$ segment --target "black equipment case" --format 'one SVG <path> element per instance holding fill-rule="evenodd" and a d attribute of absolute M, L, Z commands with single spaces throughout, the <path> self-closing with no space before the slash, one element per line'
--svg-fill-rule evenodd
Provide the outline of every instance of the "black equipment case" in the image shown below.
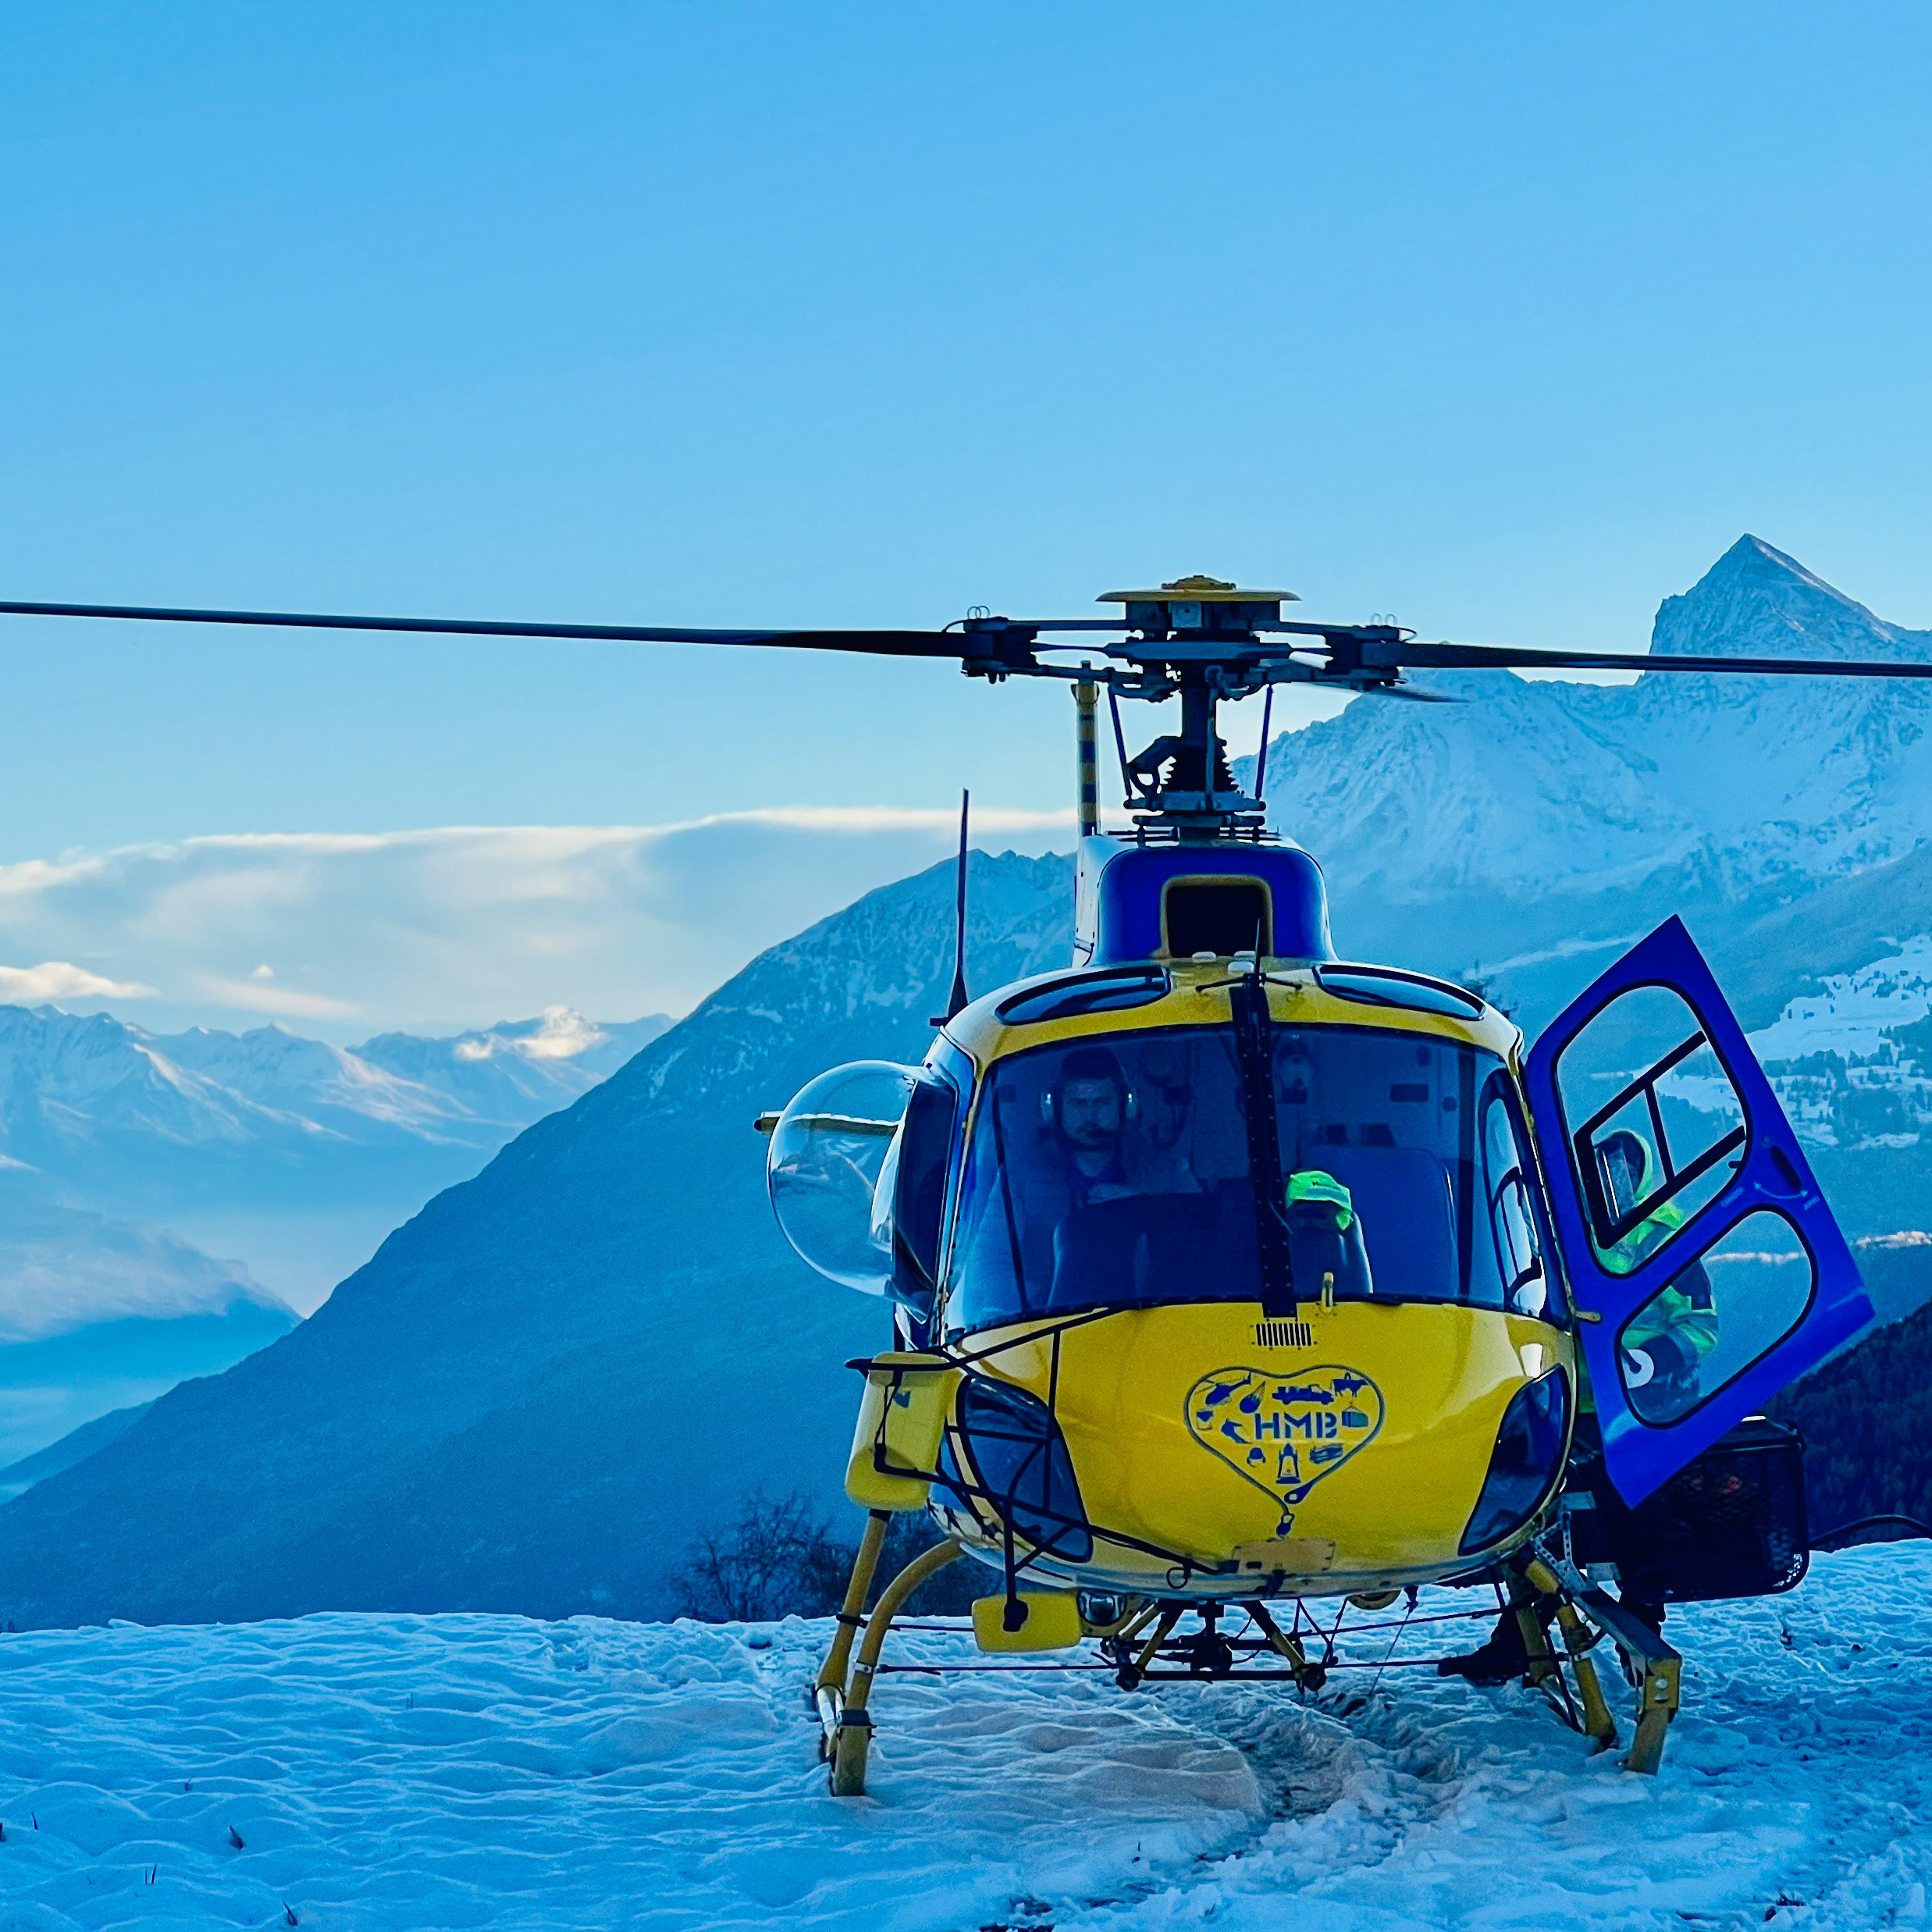
<path fill-rule="evenodd" d="M 1599 1462 L 1589 1473 L 1596 1507 L 1571 1515 L 1574 1553 L 1578 1561 L 1615 1563 L 1625 1600 L 1653 1603 L 1702 1601 L 1781 1593 L 1795 1587 L 1809 1568 L 1809 1533 L 1802 1470 L 1803 1442 L 1796 1429 L 1760 1416 L 1742 1421 L 1634 1510 L 1624 1506 L 1610 1488 Z"/>

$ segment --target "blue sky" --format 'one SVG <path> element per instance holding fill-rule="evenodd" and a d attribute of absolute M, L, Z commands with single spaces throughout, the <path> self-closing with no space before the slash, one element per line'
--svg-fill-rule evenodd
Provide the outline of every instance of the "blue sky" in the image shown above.
<path fill-rule="evenodd" d="M 207 3 L 13 9 L 0 30 L 0 595 L 692 623 L 942 623 L 969 606 L 1076 613 L 1118 582 L 1201 569 L 1294 587 L 1323 613 L 1393 612 L 1429 636 L 1641 646 L 1653 610 L 1749 528 L 1901 622 L 1932 624 L 1930 15 L 1921 5 L 244 5 Z M 1068 706 L 1059 691 L 969 685 L 946 669 L 624 648 L 136 632 L 6 622 L 0 863 L 219 834 L 382 832 L 456 825 L 651 825 L 754 807 L 947 805 L 960 785 L 1019 812 L 1065 806 Z"/>

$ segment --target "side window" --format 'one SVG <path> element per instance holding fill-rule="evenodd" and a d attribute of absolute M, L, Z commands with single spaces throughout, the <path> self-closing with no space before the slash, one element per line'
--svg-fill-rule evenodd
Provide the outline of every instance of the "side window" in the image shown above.
<path fill-rule="evenodd" d="M 1750 1212 L 1632 1314 L 1619 1333 L 1619 1368 L 1629 1406 L 1640 1421 L 1666 1427 L 1688 1416 L 1781 1342 L 1801 1324 L 1812 1303 L 1817 1279 L 1815 1258 L 1791 1221 L 1774 1209 Z"/>
<path fill-rule="evenodd" d="M 1591 1242 L 1601 1266 L 1611 1275 L 1631 1273 L 1667 1243 L 1732 1179 L 1749 1152 L 1745 1112 L 1738 1091 L 1694 1008 L 1674 988 L 1653 984 L 1634 987 L 1610 1002 L 1559 1055 L 1555 1073 L 1566 1133 L 1587 1215 Z"/>
<path fill-rule="evenodd" d="M 913 1089 L 899 1139 L 892 1188 L 892 1284 L 897 1297 L 917 1305 L 929 1306 L 937 1279 L 944 1228 L 948 1179 L 959 1098 L 950 1081 L 929 1069 L 920 1072 Z"/>
<path fill-rule="evenodd" d="M 1509 1092 L 1507 1076 L 1499 1070 L 1486 1082 L 1479 1105 L 1478 1130 L 1482 1155 L 1486 1221 L 1505 1307 L 1521 1315 L 1541 1316 L 1547 1311 L 1548 1286 L 1532 1205 L 1528 1160 Z"/>

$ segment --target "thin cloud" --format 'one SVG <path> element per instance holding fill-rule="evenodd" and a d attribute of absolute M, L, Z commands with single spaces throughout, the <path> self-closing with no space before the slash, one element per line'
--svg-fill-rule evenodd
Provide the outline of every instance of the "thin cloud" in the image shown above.
<path fill-rule="evenodd" d="M 364 1009 L 355 1002 L 262 984 L 251 977 L 239 980 L 202 975 L 199 984 L 213 1002 L 248 1012 L 315 1019 L 350 1019 L 360 1017 Z"/>
<path fill-rule="evenodd" d="M 110 862 L 104 856 L 65 859 L 57 862 L 37 859 L 0 864 L 0 901 L 10 897 L 25 897 L 60 888 L 98 875 Z"/>
<path fill-rule="evenodd" d="M 565 1007 L 603 1021 L 686 1011 L 754 955 L 875 888 L 949 856 L 958 834 L 955 809 L 863 806 L 780 808 L 718 813 L 657 826 L 450 826 L 374 833 L 230 833 L 0 866 L 0 958 L 90 962 L 73 977 L 0 995 L 94 1008 L 141 996 L 144 1024 L 243 1026 L 274 1016 L 346 1043 L 378 1030 L 459 1032 Z M 975 843 L 1037 853 L 1071 844 L 1072 813 L 1013 811 L 992 806 L 973 812 Z"/>
<path fill-rule="evenodd" d="M 802 830 L 869 833 L 898 830 L 956 831 L 959 816 L 953 808 L 796 806 L 719 814 L 648 829 L 651 835 L 663 836 L 711 827 L 738 824 L 763 825 Z M 973 831 L 1007 834 L 1055 831 L 1073 827 L 1076 817 L 1073 807 L 1042 812 L 993 807 L 981 807 L 970 813 Z"/>
<path fill-rule="evenodd" d="M 0 1002 L 9 1004 L 34 1004 L 65 1000 L 109 998 L 123 1000 L 152 998 L 154 989 L 140 984 L 113 980 L 66 961 L 49 960 L 29 968 L 0 966 Z"/>
<path fill-rule="evenodd" d="M 519 1037 L 507 1037 L 493 1032 L 458 1042 L 454 1051 L 458 1061 L 473 1063 L 506 1055 L 541 1061 L 572 1059 L 603 1043 L 608 1037 L 597 1025 L 566 1007 L 551 1007 L 544 1012 L 535 1031 Z"/>

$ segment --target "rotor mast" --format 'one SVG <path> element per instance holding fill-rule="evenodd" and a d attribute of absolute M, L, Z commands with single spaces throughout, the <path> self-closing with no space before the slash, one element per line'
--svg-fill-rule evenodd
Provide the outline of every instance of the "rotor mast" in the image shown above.
<path fill-rule="evenodd" d="M 1265 836 L 1265 807 L 1235 784 L 1218 724 L 1218 704 L 1223 697 L 1240 698 L 1259 686 L 1252 673 L 1260 628 L 1279 625 L 1283 603 L 1297 600 L 1291 592 L 1245 589 L 1224 580 L 1197 575 L 1162 584 L 1158 589 L 1107 592 L 1097 602 L 1123 603 L 1126 627 L 1139 634 L 1133 655 L 1142 668 L 1139 688 L 1123 683 L 1123 695 L 1155 698 L 1178 694 L 1181 711 L 1179 732 L 1162 736 L 1126 764 L 1126 778 L 1133 795 L 1123 802 L 1133 815 L 1137 834 L 1195 845 Z"/>

